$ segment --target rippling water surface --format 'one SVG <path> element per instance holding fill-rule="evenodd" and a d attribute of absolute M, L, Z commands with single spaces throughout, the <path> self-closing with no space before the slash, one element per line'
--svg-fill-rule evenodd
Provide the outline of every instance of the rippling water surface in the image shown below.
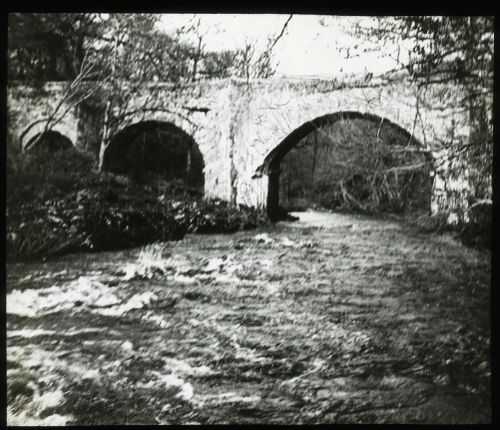
<path fill-rule="evenodd" d="M 228 235 L 192 235 L 179 242 L 162 243 L 128 251 L 72 255 L 44 262 L 7 265 L 8 420 L 10 425 L 228 423 L 488 422 L 490 418 L 489 307 L 490 255 L 467 249 L 448 238 L 419 234 L 400 222 L 309 212 L 298 223 L 280 223 L 277 227 Z"/>

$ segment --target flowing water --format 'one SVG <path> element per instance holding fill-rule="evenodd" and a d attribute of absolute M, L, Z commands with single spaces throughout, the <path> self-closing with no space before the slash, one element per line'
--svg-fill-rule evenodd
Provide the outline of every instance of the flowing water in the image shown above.
<path fill-rule="evenodd" d="M 190 235 L 178 242 L 160 243 L 137 249 L 115 252 L 71 255 L 43 262 L 7 265 L 7 347 L 8 421 L 9 425 L 229 423 L 481 423 L 490 421 L 490 254 L 465 248 L 449 237 L 420 234 L 402 221 L 373 219 L 359 216 L 306 212 L 296 223 L 279 223 L 276 227 L 225 235 Z"/>

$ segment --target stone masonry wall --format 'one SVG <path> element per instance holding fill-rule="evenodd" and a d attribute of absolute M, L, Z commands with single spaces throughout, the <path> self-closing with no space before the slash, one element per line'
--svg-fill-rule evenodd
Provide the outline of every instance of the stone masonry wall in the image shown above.
<path fill-rule="evenodd" d="M 351 111 L 375 115 L 390 121 L 408 131 L 426 148 L 431 150 L 436 161 L 447 157 L 447 153 L 434 151 L 438 142 L 452 139 L 467 139 L 469 135 L 468 115 L 454 100 L 458 100 L 459 90 L 451 86 L 435 87 L 424 93 L 404 79 L 396 80 L 324 80 L 274 79 L 248 82 L 232 79 L 196 83 L 178 88 L 170 84 L 146 84 L 129 108 L 140 107 L 147 97 L 160 97 L 166 109 L 138 113 L 129 117 L 122 127 L 146 120 L 159 120 L 173 123 L 192 136 L 199 146 L 205 162 L 205 195 L 252 206 L 265 206 L 268 188 L 268 177 L 255 175 L 268 154 L 292 132 L 307 122 L 328 114 Z M 9 85 L 8 90 L 8 131 L 17 143 L 22 133 L 34 122 L 48 115 L 61 99 L 66 83 L 46 83 L 43 93 L 22 85 Z M 445 186 L 467 189 L 466 177 L 444 183 L 447 177 L 445 164 L 435 177 L 432 208 L 435 213 L 447 205 L 443 199 Z M 78 109 L 74 108 L 55 126 L 55 130 L 66 136 L 78 147 L 80 143 Z M 43 129 L 43 123 L 31 128 L 23 140 L 23 144 Z M 444 107 L 451 102 L 453 107 Z"/>
<path fill-rule="evenodd" d="M 232 139 L 235 148 L 233 158 L 236 172 L 238 196 L 236 200 L 240 203 L 261 206 L 265 204 L 267 182 L 258 178 L 254 178 L 256 171 L 270 151 L 278 145 L 293 131 L 305 123 L 321 116 L 338 112 L 353 111 L 377 115 L 398 125 L 410 132 L 427 149 L 433 151 L 436 142 L 447 139 L 451 128 L 454 128 L 455 139 L 466 139 L 469 132 L 466 115 L 458 109 L 444 109 L 441 102 L 460 95 L 447 87 L 434 89 L 432 95 L 427 94 L 426 102 L 417 99 L 417 90 L 404 82 L 393 83 L 380 86 L 376 84 L 361 86 L 357 83 L 347 86 L 327 81 L 294 82 L 294 81 L 271 84 L 254 84 L 249 86 L 243 83 L 235 83 L 232 93 L 231 103 L 234 109 L 232 129 Z M 443 184 L 438 180 L 435 184 L 433 210 L 438 211 L 436 199 L 441 195 Z M 432 153 L 437 158 L 446 157 L 447 153 Z M 445 176 L 447 171 L 440 172 Z"/>
<path fill-rule="evenodd" d="M 8 132 L 13 139 L 13 144 L 21 148 L 33 137 L 44 130 L 44 123 L 38 121 L 48 117 L 57 107 L 62 98 L 62 94 L 64 90 L 64 84 L 54 83 L 46 83 L 42 89 L 37 89 L 21 85 L 9 85 L 7 89 L 7 116 Z M 78 145 L 78 120 L 77 109 L 71 109 L 67 113 L 52 129 L 62 134 L 70 139 L 73 144 Z M 59 112 L 63 112 L 67 110 L 68 106 L 64 104 L 60 107 Z M 31 126 L 32 126 L 26 134 L 21 138 L 22 134 Z"/>

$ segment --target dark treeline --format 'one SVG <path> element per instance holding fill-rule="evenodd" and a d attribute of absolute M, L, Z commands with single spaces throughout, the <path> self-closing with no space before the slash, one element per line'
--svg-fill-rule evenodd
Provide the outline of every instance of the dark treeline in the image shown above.
<path fill-rule="evenodd" d="M 268 50 L 259 53 L 250 42 L 240 49 L 214 52 L 205 48 L 204 34 L 200 30 L 199 20 L 194 19 L 190 24 L 168 34 L 157 29 L 161 15 L 153 14 L 42 13 L 13 13 L 9 15 L 8 60 L 8 80 L 62 81 L 75 79 L 85 62 L 90 62 L 95 65 L 93 72 L 87 79 L 104 79 L 112 72 L 127 80 L 178 82 L 234 76 L 251 78 L 272 76 L 274 70 Z M 185 35 L 190 35 L 194 40 L 187 43 Z M 113 66 L 113 59 L 119 63 Z M 267 47 L 271 47 L 272 37 Z"/>

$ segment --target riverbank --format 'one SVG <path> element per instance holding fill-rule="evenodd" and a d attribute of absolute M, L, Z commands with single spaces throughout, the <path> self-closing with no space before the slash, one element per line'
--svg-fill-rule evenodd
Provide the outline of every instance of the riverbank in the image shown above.
<path fill-rule="evenodd" d="M 9 164 L 7 174 L 7 197 L 6 226 L 7 258 L 8 262 L 42 259 L 77 252 L 90 252 L 125 249 L 159 241 L 180 240 L 188 233 L 227 233 L 254 228 L 269 223 L 264 213 L 254 208 L 240 205 L 235 207 L 221 200 L 203 200 L 200 192 L 177 183 L 167 182 L 153 178 L 138 182 L 124 176 L 94 172 L 91 166 L 92 161 L 83 154 L 71 150 L 71 154 L 59 153 L 51 154 L 54 159 L 48 160 L 43 158 L 23 160 L 17 164 Z"/>
<path fill-rule="evenodd" d="M 271 224 L 264 211 L 241 205 L 235 207 L 222 200 L 204 200 L 200 190 L 187 187 L 178 181 L 167 182 L 152 176 L 143 178 L 139 181 L 123 176 L 94 171 L 95 160 L 90 156 L 73 149 L 68 151 L 56 151 L 48 155 L 9 157 L 7 165 L 7 187 L 6 234 L 7 261 L 12 262 L 49 258 L 75 252 L 90 252 L 125 249 L 159 241 L 180 240 L 188 233 L 230 233 Z M 405 219 L 425 232 L 453 232 L 465 245 L 481 249 L 491 248 L 491 204 L 475 205 L 469 214 L 469 223 L 452 226 L 447 224 L 445 216 L 410 216 Z M 374 217 L 391 217 L 391 214 L 375 214 Z M 284 209 L 281 218 L 291 220 Z"/>

